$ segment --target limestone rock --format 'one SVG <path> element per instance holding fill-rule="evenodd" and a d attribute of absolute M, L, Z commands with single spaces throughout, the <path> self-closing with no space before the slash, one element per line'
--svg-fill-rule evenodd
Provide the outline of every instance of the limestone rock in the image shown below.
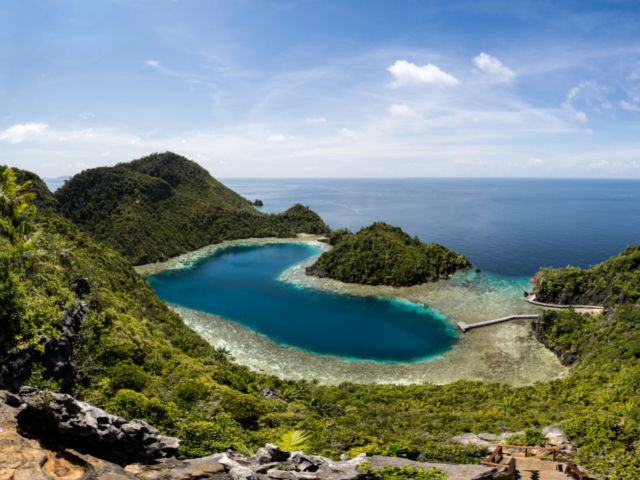
<path fill-rule="evenodd" d="M 100 409 L 79 401 L 68 395 L 40 391 L 31 387 L 21 387 L 18 396 L 22 406 L 17 414 L 17 421 L 23 430 L 35 437 L 45 437 L 57 444 L 103 458 L 119 464 L 123 464 L 167 457 L 175 455 L 179 446 L 179 439 L 162 436 L 160 432 L 145 422 L 139 420 L 131 421 L 109 414 Z"/>
<path fill-rule="evenodd" d="M 542 434 L 548 439 L 548 443 L 554 446 L 563 447 L 566 449 L 572 450 L 573 448 L 568 438 L 564 434 L 563 430 L 556 426 L 545 427 L 542 431 Z"/>
<path fill-rule="evenodd" d="M 77 306 L 65 314 L 61 326 L 61 332 L 59 338 L 55 339 L 43 337 L 40 345 L 43 349 L 43 353 L 37 349 L 32 347 L 0 358 L 0 388 L 15 390 L 19 388 L 31 377 L 32 365 L 36 362 L 41 362 L 45 369 L 42 375 L 43 380 L 59 381 L 62 391 L 69 391 L 76 385 L 77 369 L 74 362 L 73 343 L 87 312 L 87 305 L 83 302 L 78 302 Z"/>
<path fill-rule="evenodd" d="M 21 409 L 19 398 L 6 392 L 0 392 L 0 480 L 72 480 L 76 479 L 89 480 L 109 479 L 114 480 L 135 480 L 134 476 L 127 473 L 119 466 L 89 455 L 84 455 L 72 450 L 60 448 L 56 444 L 54 450 L 45 447 L 42 442 L 31 438 L 27 438 L 21 434 L 16 418 Z"/>
<path fill-rule="evenodd" d="M 452 437 L 452 441 L 464 445 L 472 444 L 481 447 L 485 447 L 489 448 L 494 445 L 489 441 L 485 440 L 477 435 L 471 433 L 467 433 L 462 435 Z"/>

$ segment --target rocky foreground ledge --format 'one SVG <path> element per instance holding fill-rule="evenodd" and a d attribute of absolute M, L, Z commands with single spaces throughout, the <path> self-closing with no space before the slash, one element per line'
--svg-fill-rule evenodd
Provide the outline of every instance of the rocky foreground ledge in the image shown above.
<path fill-rule="evenodd" d="M 230 451 L 197 459 L 179 461 L 174 458 L 180 443 L 178 439 L 163 436 L 154 428 L 142 421 L 127 421 L 83 402 L 79 402 L 69 395 L 45 392 L 29 387 L 23 387 L 15 394 L 0 390 L 0 480 L 126 480 L 140 479 L 159 480 L 206 480 L 210 479 L 231 480 L 361 480 L 377 478 L 375 472 L 388 466 L 414 465 L 429 469 L 436 467 L 448 473 L 447 480 L 483 480 L 496 479 L 499 475 L 496 469 L 477 465 L 454 465 L 423 463 L 398 458 L 378 456 L 368 457 L 362 454 L 350 460 L 335 461 L 324 457 L 305 454 L 301 451 L 289 452 L 270 444 L 258 450 L 255 455 L 248 457 Z M 359 466 L 368 462 L 372 467 L 365 472 Z"/>

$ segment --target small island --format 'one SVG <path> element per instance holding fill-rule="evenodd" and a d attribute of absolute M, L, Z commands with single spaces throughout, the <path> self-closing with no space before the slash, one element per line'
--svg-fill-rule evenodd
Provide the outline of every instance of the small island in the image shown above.
<path fill-rule="evenodd" d="M 370 285 L 411 286 L 446 279 L 455 272 L 474 267 L 467 257 L 434 243 L 423 243 L 416 237 L 412 238 L 400 228 L 381 222 L 377 222 L 364 228 L 355 234 L 345 229 L 333 231 L 327 242 L 335 248 L 322 254 L 316 263 L 306 270 L 307 275 L 329 277 L 343 282 Z"/>
<path fill-rule="evenodd" d="M 263 200 L 257 199 L 251 204 L 255 207 L 261 207 L 264 205 L 262 201 Z"/>

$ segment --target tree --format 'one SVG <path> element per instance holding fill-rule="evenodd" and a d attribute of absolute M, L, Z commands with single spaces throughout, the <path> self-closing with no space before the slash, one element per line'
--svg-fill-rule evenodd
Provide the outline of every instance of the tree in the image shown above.
<path fill-rule="evenodd" d="M 27 191 L 30 181 L 18 186 L 15 173 L 11 168 L 6 168 L 2 173 L 0 177 L 0 232 L 3 236 L 7 237 L 13 246 L 21 249 L 29 243 L 30 237 L 34 232 L 34 220 L 36 212 L 36 207 L 27 203 L 35 199 L 35 194 Z"/>

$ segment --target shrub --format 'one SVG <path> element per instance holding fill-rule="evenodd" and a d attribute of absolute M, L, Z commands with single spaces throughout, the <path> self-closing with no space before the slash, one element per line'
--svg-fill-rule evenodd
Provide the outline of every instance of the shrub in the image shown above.
<path fill-rule="evenodd" d="M 140 392 L 146 387 L 150 380 L 150 376 L 138 366 L 131 364 L 121 364 L 109 369 L 109 379 L 111 387 L 114 391 L 125 389 Z"/>
<path fill-rule="evenodd" d="M 197 419 L 189 421 L 184 421 L 172 433 L 182 440 L 180 451 L 181 458 L 188 458 L 201 457 L 229 450 L 235 445 L 242 436 L 242 432 L 240 426 L 228 415 L 221 415 L 212 420 Z"/>

